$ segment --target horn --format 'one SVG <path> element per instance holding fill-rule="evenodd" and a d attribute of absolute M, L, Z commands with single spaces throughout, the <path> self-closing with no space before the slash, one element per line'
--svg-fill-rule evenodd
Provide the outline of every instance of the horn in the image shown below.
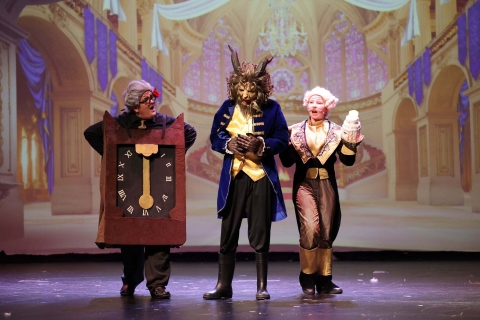
<path fill-rule="evenodd" d="M 240 68 L 240 63 L 239 61 L 237 52 L 236 52 L 232 49 L 230 45 L 228 45 L 229 50 L 230 48 L 231 54 L 231 60 L 234 71 L 237 75 L 240 75 L 239 66 Z"/>
<path fill-rule="evenodd" d="M 266 67 L 273 59 L 273 57 L 269 58 L 271 59 L 265 58 L 264 58 L 260 64 L 257 67 L 255 71 L 255 77 L 259 77 L 264 75 L 266 71 Z"/>

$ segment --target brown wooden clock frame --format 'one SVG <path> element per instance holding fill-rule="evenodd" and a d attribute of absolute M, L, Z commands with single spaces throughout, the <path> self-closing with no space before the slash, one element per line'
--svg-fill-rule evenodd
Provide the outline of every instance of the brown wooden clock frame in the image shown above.
<path fill-rule="evenodd" d="M 102 169 L 101 175 L 104 183 L 101 189 L 101 195 L 104 205 L 104 238 L 106 244 L 115 245 L 183 245 L 186 240 L 186 185 L 185 160 L 184 115 L 180 115 L 170 127 L 159 130 L 153 129 L 130 129 L 131 138 L 129 137 L 126 130 L 106 111 L 103 118 L 104 138 L 104 149 Z M 117 206 L 117 146 L 126 144 L 154 144 L 175 147 L 175 205 L 169 213 L 169 218 L 148 218 L 124 216 L 124 211 Z M 150 177 L 151 181 L 156 177 Z"/>

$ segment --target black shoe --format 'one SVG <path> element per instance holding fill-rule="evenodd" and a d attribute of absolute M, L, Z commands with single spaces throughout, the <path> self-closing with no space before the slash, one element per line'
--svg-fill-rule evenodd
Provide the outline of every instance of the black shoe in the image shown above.
<path fill-rule="evenodd" d="M 154 289 L 150 290 L 151 297 L 157 299 L 169 299 L 171 295 L 169 291 L 168 292 L 164 286 L 159 286 Z"/>
<path fill-rule="evenodd" d="M 319 276 L 318 274 L 316 284 L 317 288 L 317 292 L 321 294 L 340 294 L 344 291 L 342 289 L 332 282 L 332 276 Z"/>
<path fill-rule="evenodd" d="M 129 284 L 126 280 L 122 278 L 123 285 L 122 286 L 120 290 L 120 295 L 123 296 L 132 296 L 134 293 L 137 285 Z"/>
<path fill-rule="evenodd" d="M 300 272 L 299 279 L 300 284 L 302 288 L 303 293 L 307 295 L 314 295 L 315 293 L 315 284 L 316 274 L 306 274 L 302 272 Z"/>

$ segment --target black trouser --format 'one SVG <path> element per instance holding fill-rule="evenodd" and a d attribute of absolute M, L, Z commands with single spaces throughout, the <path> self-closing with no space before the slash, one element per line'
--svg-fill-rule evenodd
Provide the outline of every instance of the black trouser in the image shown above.
<path fill-rule="evenodd" d="M 235 253 L 238 247 L 239 233 L 243 217 L 245 212 L 247 213 L 248 229 L 248 237 L 250 245 L 257 252 L 268 252 L 270 243 L 271 222 L 273 203 L 275 199 L 274 192 L 267 176 L 266 176 L 255 182 L 241 170 L 232 181 L 230 187 L 229 193 L 226 206 L 223 211 L 222 218 L 220 254 Z"/>
<path fill-rule="evenodd" d="M 121 255 L 124 268 L 124 274 L 123 278 L 130 284 L 137 285 L 144 280 L 143 270 L 145 267 L 145 276 L 147 281 L 146 285 L 149 290 L 154 289 L 159 286 L 167 286 L 170 276 L 170 246 L 161 245 L 155 246 L 131 245 L 127 245 L 125 246 L 121 246 Z"/>

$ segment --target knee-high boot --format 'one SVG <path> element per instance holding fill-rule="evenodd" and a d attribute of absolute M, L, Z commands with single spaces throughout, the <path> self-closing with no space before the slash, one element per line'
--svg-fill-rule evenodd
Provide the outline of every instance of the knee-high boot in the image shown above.
<path fill-rule="evenodd" d="M 344 291 L 332 282 L 332 257 L 333 249 L 331 248 L 328 249 L 318 248 L 317 258 L 318 263 L 318 267 L 316 284 L 317 292 L 323 294 L 340 294 Z"/>
<path fill-rule="evenodd" d="M 256 300 L 263 300 L 270 299 L 270 295 L 267 291 L 267 286 L 268 264 L 268 252 L 256 252 L 255 257 L 256 255 L 256 260 L 257 282 L 257 287 Z"/>
<path fill-rule="evenodd" d="M 232 282 L 234 273 L 235 265 L 235 253 L 231 253 L 225 254 L 219 253 L 219 266 L 218 281 L 216 286 L 214 290 L 204 293 L 203 298 L 207 300 L 226 299 L 231 298 L 233 294 L 232 287 Z"/>
<path fill-rule="evenodd" d="M 300 246 L 299 251 L 299 255 L 301 271 L 300 273 L 299 280 L 301 286 L 304 294 L 311 295 L 315 295 L 315 282 L 317 270 L 317 254 L 318 250 L 316 248 L 309 250 L 305 249 Z"/>

